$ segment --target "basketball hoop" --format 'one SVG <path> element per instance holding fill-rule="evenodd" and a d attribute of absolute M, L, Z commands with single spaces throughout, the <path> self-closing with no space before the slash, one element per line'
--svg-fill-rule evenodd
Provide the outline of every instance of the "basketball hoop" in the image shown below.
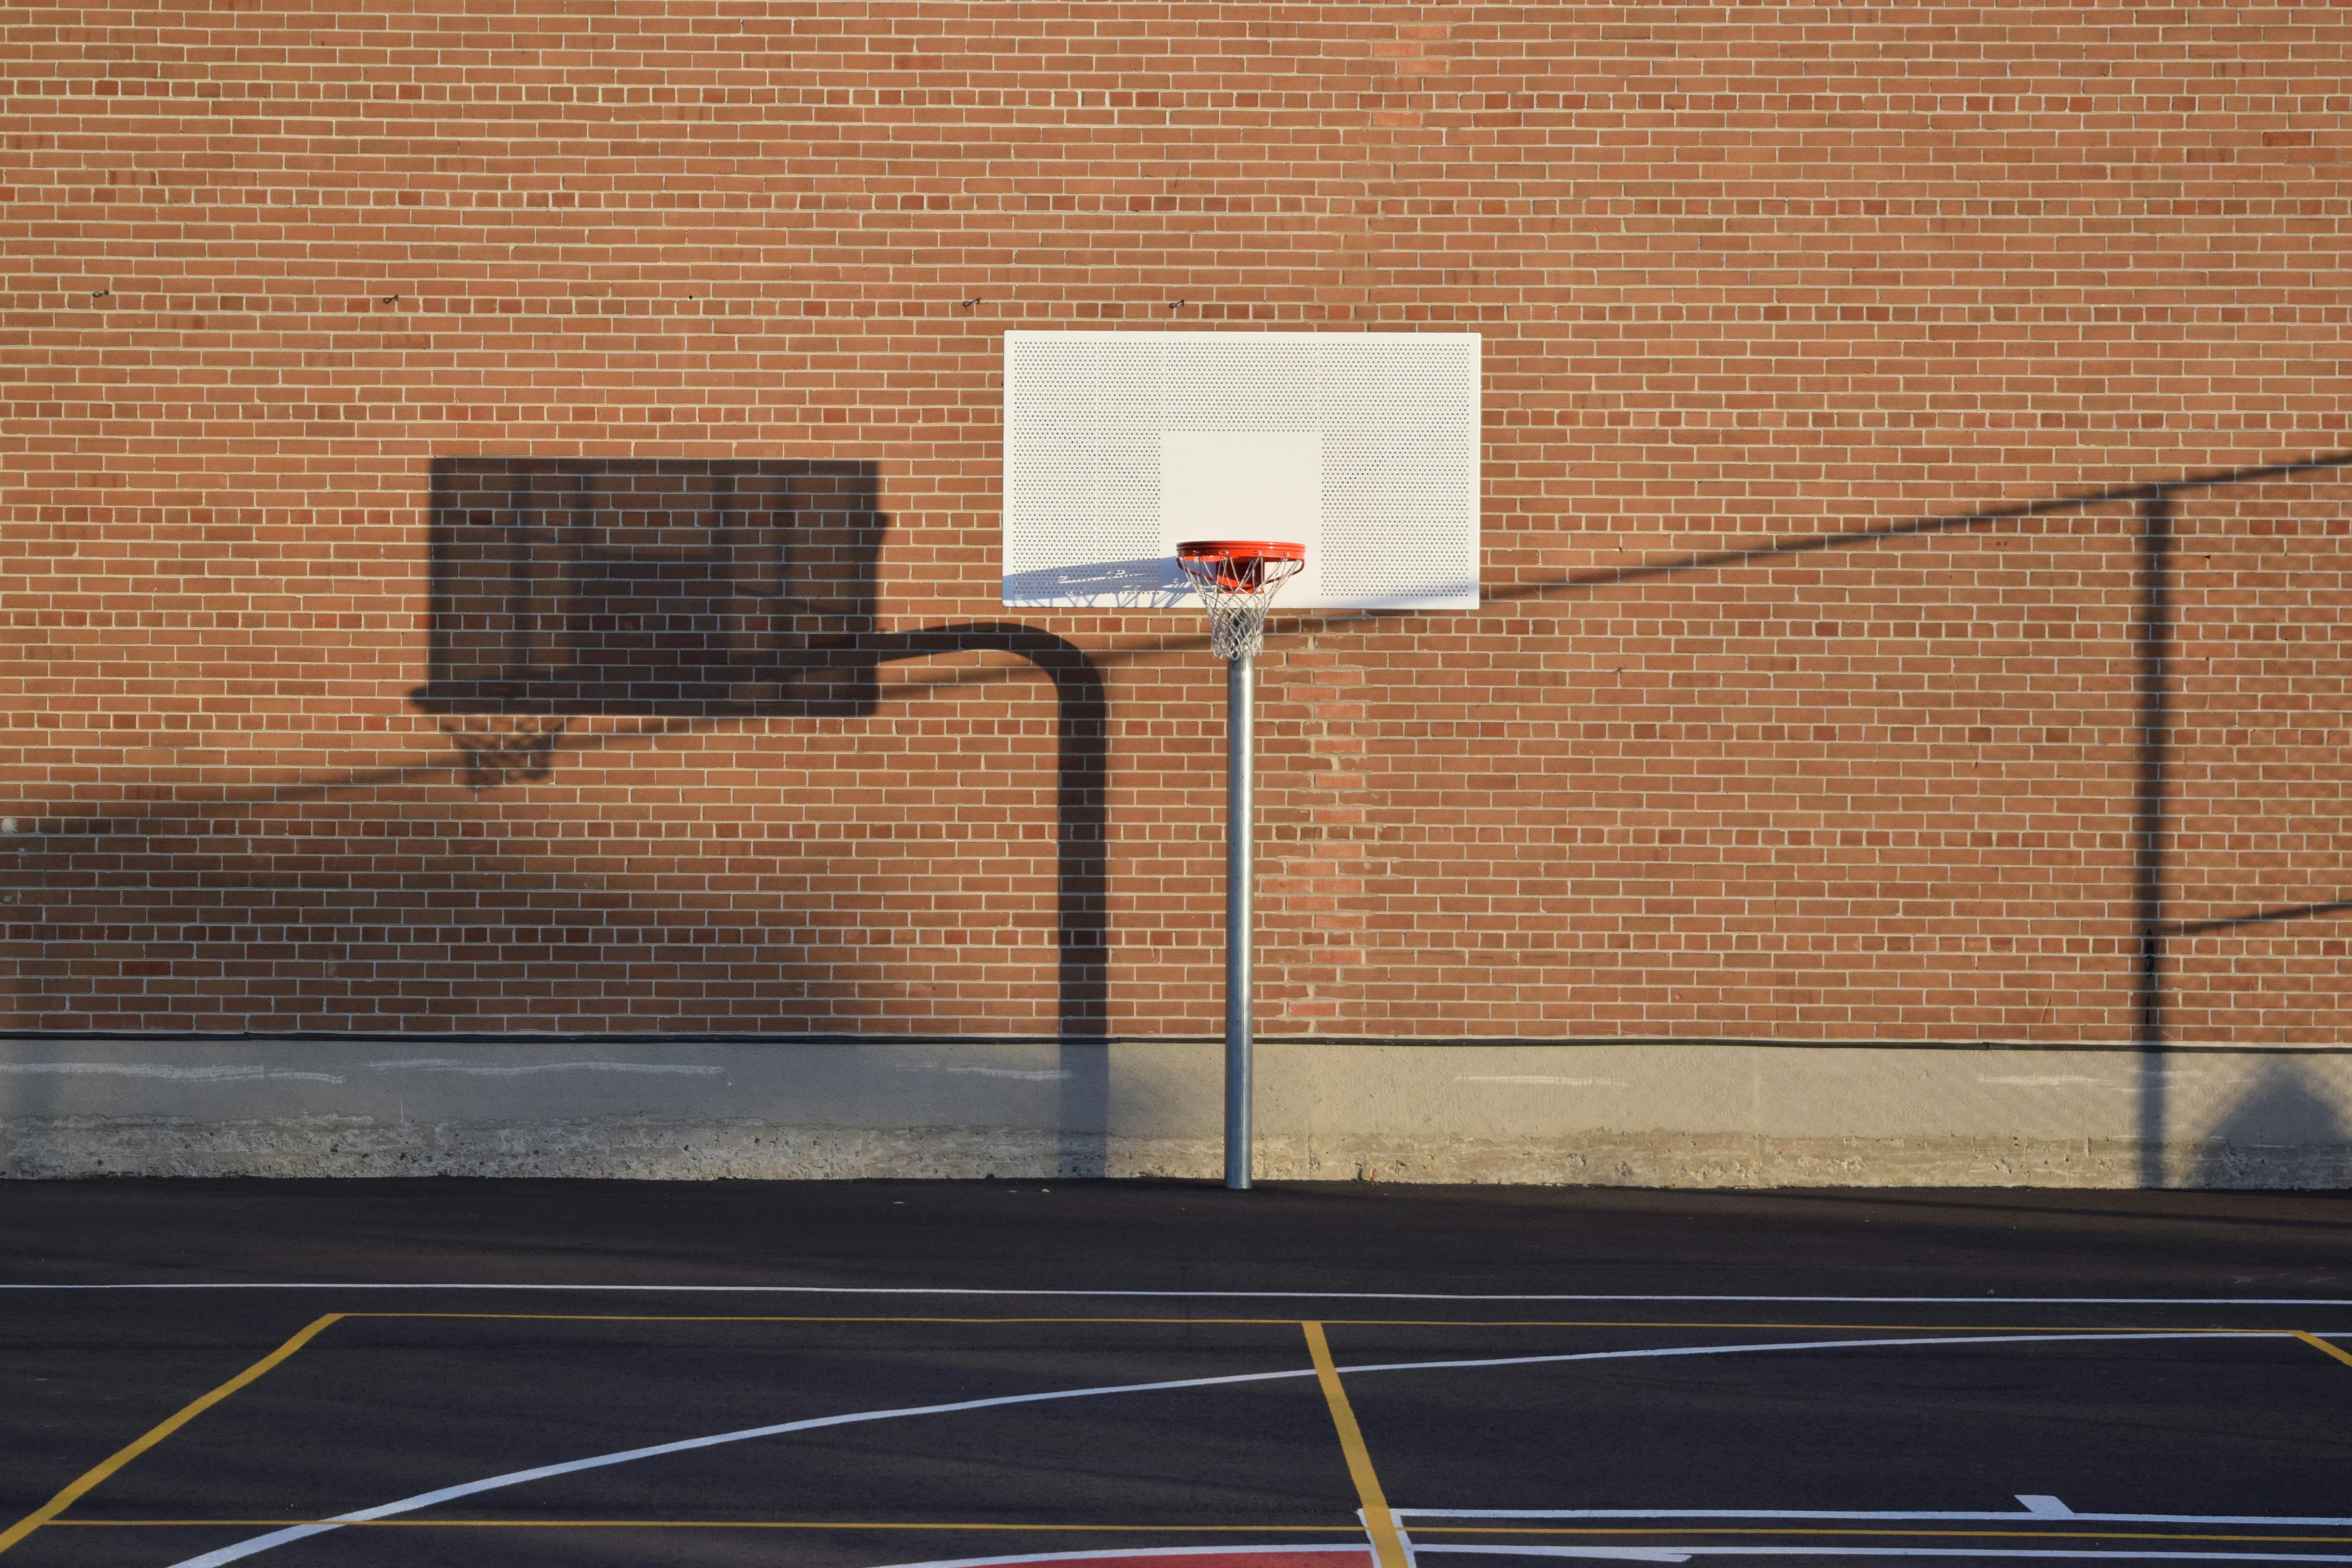
<path fill-rule="evenodd" d="M 1254 793 L 1255 657 L 1262 648 L 1265 619 L 1275 593 L 1283 582 L 1305 569 L 1306 549 L 1298 542 L 1259 541 L 1194 541 L 1176 545 L 1177 561 L 1195 588 L 1211 622 L 1213 650 L 1228 663 L 1226 932 L 1225 1184 L 1234 1190 L 1251 1187 L 1253 1045 Z"/>
<path fill-rule="evenodd" d="M 1305 569 L 1305 546 L 1294 542 L 1253 541 L 1194 541 L 1177 545 L 1177 561 L 1194 586 L 1211 624 L 1213 651 L 1227 659 L 1254 658 L 1262 648 L 1265 623 L 1275 593 L 1283 582 Z"/>

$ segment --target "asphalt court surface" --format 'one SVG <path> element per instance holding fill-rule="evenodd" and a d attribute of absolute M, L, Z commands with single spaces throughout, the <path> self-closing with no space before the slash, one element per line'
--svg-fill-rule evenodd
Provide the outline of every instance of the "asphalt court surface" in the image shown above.
<path fill-rule="evenodd" d="M 1582 1561 L 2352 1562 L 2352 1205 L 2333 1194 L 1547 1193 L 1004 1184 L 14 1184 L 0 1194 L 11 1243 L 0 1277 L 8 1412 L 0 1427 L 5 1564 L 807 1564 L 816 1568 L 1039 1559 L 1146 1568 L 1492 1568 L 1496 1555 Z"/>

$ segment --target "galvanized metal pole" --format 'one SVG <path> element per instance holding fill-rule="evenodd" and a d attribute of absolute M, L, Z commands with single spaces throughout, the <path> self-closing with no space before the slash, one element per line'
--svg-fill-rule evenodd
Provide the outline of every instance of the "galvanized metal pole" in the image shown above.
<path fill-rule="evenodd" d="M 1253 657 L 1245 653 L 1228 661 L 1228 840 L 1226 860 L 1226 900 L 1224 1131 L 1225 1185 L 1242 1191 L 1252 1185 L 1252 955 L 1254 931 L 1253 785 L 1255 671 Z"/>

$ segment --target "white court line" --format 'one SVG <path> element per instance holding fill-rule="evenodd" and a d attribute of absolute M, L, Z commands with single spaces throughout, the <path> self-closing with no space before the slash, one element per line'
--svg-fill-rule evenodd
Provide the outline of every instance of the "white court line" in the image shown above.
<path fill-rule="evenodd" d="M 2020 1511 L 1912 1511 L 1762 1510 L 1500 1510 L 1394 1509 L 1399 1518 L 1507 1520 L 1792 1520 L 1834 1521 L 1981 1522 L 2074 1522 L 2305 1527 L 2352 1527 L 2352 1518 L 2275 1516 L 2250 1516 Z"/>
<path fill-rule="evenodd" d="M 1431 1546 L 1423 1549 L 1434 1552 L 1465 1551 L 1485 1554 L 1538 1554 L 1550 1556 L 1622 1561 L 1681 1563 L 1688 1561 L 1690 1552 L 1682 1548 L 1585 1544 L 1525 1548 L 1504 1546 L 1476 1546 L 1463 1548 Z"/>
<path fill-rule="evenodd" d="M 1578 1559 L 1615 1559 L 1622 1563 L 1687 1563 L 1692 1555 L 1678 1547 L 1423 1547 L 1423 1552 L 1477 1552 L 1478 1556 L 1574 1556 Z"/>
<path fill-rule="evenodd" d="M 173 1564 L 171 1568 L 214 1568 L 351 1523 L 362 1523 L 519 1484 L 651 1458 L 830 1426 L 1076 1398 L 1315 1377 L 1314 1367 L 1302 1369 L 1006 1395 L 938 1405 L 845 1414 L 760 1426 L 569 1460 L 467 1482 L 257 1536 Z M 2213 1337 L 2210 1330 L 2150 1332 L 1981 1335 L 1658 1348 L 1517 1357 L 1370 1364 L 1338 1368 L 1342 1375 L 1376 1372 L 1459 1369 L 1611 1360 L 1650 1359 L 1809 1350 L 2076 1341 L 2145 1341 Z M 2231 1339 L 2293 1337 L 2289 1331 L 2254 1331 L 2227 1334 Z"/>
<path fill-rule="evenodd" d="M 627 1293 L 718 1293 L 908 1297 L 1317 1300 L 1414 1300 L 1465 1302 L 1679 1302 L 1754 1304 L 1904 1304 L 2284 1307 L 2352 1307 L 2352 1298 L 2198 1298 L 2000 1296 L 1990 1292 L 1964 1296 L 1876 1296 L 1698 1294 L 1458 1294 L 1454 1293 L 1234 1290 L 1166 1290 L 759 1285 L 618 1284 L 510 1284 L 475 1282 L 337 1282 L 203 1281 L 56 1284 L 0 1282 L 0 1291 L 386 1290 Z"/>
<path fill-rule="evenodd" d="M 1680 1563 L 1689 1561 L 1689 1552 L 1678 1549 L 1660 1547 L 1607 1547 L 1590 1545 L 1526 1548 L 1505 1546 L 1454 1548 L 1442 1546 L 1431 1547 L 1426 1550 L 1441 1552 L 1460 1550 L 1486 1554 L 1536 1554 L 1581 1559 Z"/>
<path fill-rule="evenodd" d="M 2352 1563 L 2352 1555 L 2243 1552 L 2103 1551 L 2005 1547 L 1747 1546 L 1694 1545 L 1664 1549 L 1655 1561 L 1683 1561 L 1704 1556 L 1834 1556 L 2099 1560 L 2113 1562 L 2196 1561 Z M 1583 1557 L 1594 1555 L 1586 1548 L 1487 1546 L 1440 1547 L 1423 1545 L 1423 1551 L 1492 1555 L 1521 1555 Z"/>

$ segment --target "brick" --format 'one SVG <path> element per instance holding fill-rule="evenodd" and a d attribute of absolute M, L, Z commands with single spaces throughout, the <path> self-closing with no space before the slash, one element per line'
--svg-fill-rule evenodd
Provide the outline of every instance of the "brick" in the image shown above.
<path fill-rule="evenodd" d="M 2347 990 L 2348 489 L 2342 470 L 2261 471 L 2347 447 L 2344 67 L 2352 20 L 2309 5 L 2149 16 L 2122 4 L 1830 8 L 1336 5 L 1288 9 L 857 0 L 770 14 L 658 4 L 587 31 L 556 7 L 504 16 L 495 48 L 463 8 L 433 0 L 394 19 L 335 2 L 303 12 L 89 10 L 72 31 L 6 23 L 0 548 L 5 1018 L 9 1027 L 1213 1033 L 1219 1021 L 1221 683 L 1189 616 L 1037 617 L 1092 663 L 1103 706 L 1000 636 L 933 656 L 819 667 L 838 640 L 1003 620 L 994 587 L 999 333 L 1011 327 L 1475 328 L 1488 353 L 1485 608 L 1475 614 L 1282 622 L 1263 672 L 1261 1027 L 1277 1033 L 2127 1041 L 2141 1028 L 2140 942 L 2161 941 L 2163 1025 L 2179 1042 L 2335 1042 L 2352 1021 Z M 469 646 L 519 658 L 539 626 L 432 617 L 457 516 L 447 487 L 495 466 L 640 490 L 635 611 L 556 659 L 583 693 L 530 770 L 467 768 L 425 693 Z M 787 609 L 748 612 L 654 535 L 719 517 L 801 551 Z M 2160 558 L 2147 486 L 2170 496 Z"/>

